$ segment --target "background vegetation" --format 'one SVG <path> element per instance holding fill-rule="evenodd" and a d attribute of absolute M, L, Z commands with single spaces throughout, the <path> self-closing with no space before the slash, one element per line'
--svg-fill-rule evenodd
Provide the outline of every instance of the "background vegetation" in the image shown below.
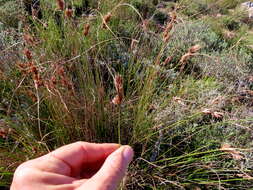
<path fill-rule="evenodd" d="M 248 16 L 248 12 L 241 8 L 242 0 L 180 0 L 176 1 L 146 0 L 56 0 L 32 1 L 0 0 L 0 187 L 9 187 L 14 170 L 22 162 L 39 156 L 65 144 L 77 141 L 104 142 L 114 142 L 131 145 L 135 151 L 135 158 L 121 188 L 123 189 L 251 189 L 253 176 L 252 130 L 253 124 L 253 58 L 252 49 L 253 45 L 252 20 Z"/>

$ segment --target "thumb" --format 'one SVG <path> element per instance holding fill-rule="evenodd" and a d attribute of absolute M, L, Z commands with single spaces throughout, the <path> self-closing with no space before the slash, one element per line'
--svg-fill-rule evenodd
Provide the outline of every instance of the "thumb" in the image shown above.
<path fill-rule="evenodd" d="M 132 148 L 129 146 L 123 146 L 118 149 L 108 156 L 103 165 L 97 173 L 90 179 L 78 188 L 78 190 L 115 190 L 120 182 L 123 178 L 127 170 L 128 166 L 132 160 L 133 158 L 133 153 L 134 155 Z"/>

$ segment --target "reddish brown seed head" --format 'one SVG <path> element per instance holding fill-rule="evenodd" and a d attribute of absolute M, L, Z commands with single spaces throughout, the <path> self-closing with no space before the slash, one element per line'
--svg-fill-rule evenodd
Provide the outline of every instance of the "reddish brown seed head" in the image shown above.
<path fill-rule="evenodd" d="M 120 92 L 123 88 L 123 80 L 121 76 L 122 75 L 116 75 L 115 78 L 114 82 L 117 93 L 121 93 Z"/>
<path fill-rule="evenodd" d="M 187 51 L 190 53 L 194 53 L 198 52 L 201 48 L 202 47 L 198 44 L 193 46 Z"/>
<path fill-rule="evenodd" d="M 106 26 L 110 20 L 112 15 L 109 11 L 109 13 L 103 17 L 103 28 L 106 28 Z"/>
<path fill-rule="evenodd" d="M 166 58 L 166 60 L 161 64 L 164 66 L 165 66 L 171 62 L 173 58 L 174 57 L 170 56 Z"/>
<path fill-rule="evenodd" d="M 34 38 L 29 34 L 24 34 L 23 38 L 26 43 L 26 44 L 33 45 L 34 43 Z"/>
<path fill-rule="evenodd" d="M 112 14 L 109 12 L 108 14 L 104 16 L 104 21 L 107 23 L 110 21 Z"/>
<path fill-rule="evenodd" d="M 32 54 L 30 50 L 26 48 L 25 48 L 23 52 L 27 59 L 30 60 L 32 59 Z"/>
<path fill-rule="evenodd" d="M 87 36 L 89 33 L 90 28 L 90 24 L 88 23 L 84 25 L 84 29 L 83 32 L 84 36 Z"/>
<path fill-rule="evenodd" d="M 173 27 L 173 23 L 171 22 L 169 22 L 165 29 L 164 33 L 167 33 L 171 31 Z"/>
<path fill-rule="evenodd" d="M 65 1 L 63 0 L 56 0 L 58 8 L 63 11 L 65 7 Z"/>
<path fill-rule="evenodd" d="M 164 33 L 163 40 L 166 44 L 167 43 L 171 37 L 170 33 L 166 33 L 165 35 Z"/>
<path fill-rule="evenodd" d="M 123 85 L 123 80 L 121 75 L 116 75 L 114 81 L 114 83 L 117 94 L 112 101 L 112 103 L 116 105 L 120 105 L 122 102 L 124 96 Z"/>
<path fill-rule="evenodd" d="M 174 10 L 171 14 L 171 18 L 173 22 L 176 20 L 177 16 L 175 11 Z"/>
<path fill-rule="evenodd" d="M 51 79 L 51 84 L 56 85 L 57 81 L 56 77 L 54 76 L 52 76 Z"/>
<path fill-rule="evenodd" d="M 65 17 L 67 18 L 71 18 L 73 15 L 73 9 L 69 8 L 68 7 L 65 11 Z"/>
<path fill-rule="evenodd" d="M 8 136 L 9 132 L 11 132 L 11 130 L 7 128 L 1 127 L 0 128 L 0 138 L 6 139 Z"/>
<path fill-rule="evenodd" d="M 112 103 L 116 105 L 120 105 L 122 102 L 123 98 L 118 95 L 117 95 L 113 98 Z"/>
<path fill-rule="evenodd" d="M 62 76 L 66 75 L 65 74 L 65 71 L 63 66 L 59 66 L 57 69 L 57 73 Z"/>
<path fill-rule="evenodd" d="M 26 68 L 26 64 L 19 61 L 18 60 L 17 65 L 21 70 L 22 70 Z"/>
<path fill-rule="evenodd" d="M 189 59 L 192 55 L 192 54 L 188 52 L 189 53 L 187 53 L 181 57 L 180 62 L 183 63 L 185 63 L 188 59 L 189 61 Z"/>
<path fill-rule="evenodd" d="M 34 66 L 31 67 L 31 71 L 34 75 L 38 75 L 38 71 L 36 67 Z"/>

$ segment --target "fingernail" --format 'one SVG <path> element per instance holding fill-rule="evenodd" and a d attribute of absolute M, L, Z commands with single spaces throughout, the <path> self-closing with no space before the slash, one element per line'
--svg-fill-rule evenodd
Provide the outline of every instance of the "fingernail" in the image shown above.
<path fill-rule="evenodd" d="M 132 148 L 129 146 L 124 146 L 123 155 L 124 159 L 127 163 L 128 164 L 132 161 L 134 153 Z"/>

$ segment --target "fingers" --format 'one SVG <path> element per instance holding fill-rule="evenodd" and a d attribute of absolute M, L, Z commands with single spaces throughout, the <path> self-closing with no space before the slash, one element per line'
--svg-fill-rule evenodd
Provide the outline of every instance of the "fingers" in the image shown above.
<path fill-rule="evenodd" d="M 76 180 L 77 179 L 66 176 L 53 173 L 45 172 L 41 172 L 40 170 L 29 167 L 25 165 L 23 165 L 17 169 L 14 175 L 13 181 L 12 185 L 11 190 L 22 190 L 39 189 L 43 190 L 43 186 L 45 190 L 46 189 L 50 189 L 49 187 L 53 186 L 72 184 L 72 189 L 74 189 L 74 184 L 73 184 Z"/>
<path fill-rule="evenodd" d="M 98 162 L 102 162 L 113 152 L 121 146 L 117 144 L 98 144 L 83 142 L 75 142 L 77 143 L 70 144 L 62 147 L 54 151 L 43 157 L 40 164 L 37 164 L 39 168 L 45 171 L 57 173 L 63 175 L 74 176 L 78 176 L 81 172 L 84 166 L 90 166 L 94 165 Z"/>
<path fill-rule="evenodd" d="M 31 184 L 38 186 L 42 185 L 48 189 L 52 187 L 60 187 L 65 190 L 77 189 L 82 190 L 86 189 L 101 190 L 115 190 L 117 186 L 124 176 L 127 170 L 127 168 L 133 157 L 133 151 L 131 147 L 125 146 L 119 148 L 119 144 L 95 144 L 82 142 L 78 142 L 60 148 L 44 156 L 24 163 L 16 170 L 13 181 L 12 188 L 13 190 L 31 187 L 33 187 Z M 90 179 L 77 180 L 77 176 L 83 172 L 86 172 L 86 174 L 93 177 Z M 82 170 L 87 169 L 89 170 Z"/>
<path fill-rule="evenodd" d="M 133 157 L 133 153 L 134 155 L 132 148 L 128 146 L 123 146 L 117 150 L 110 155 L 108 157 L 101 168 L 91 179 L 87 181 L 76 190 L 80 190 L 90 189 L 95 190 L 115 190 L 117 187 L 119 183 L 123 178 L 127 170 L 129 163 L 132 161 Z"/>

